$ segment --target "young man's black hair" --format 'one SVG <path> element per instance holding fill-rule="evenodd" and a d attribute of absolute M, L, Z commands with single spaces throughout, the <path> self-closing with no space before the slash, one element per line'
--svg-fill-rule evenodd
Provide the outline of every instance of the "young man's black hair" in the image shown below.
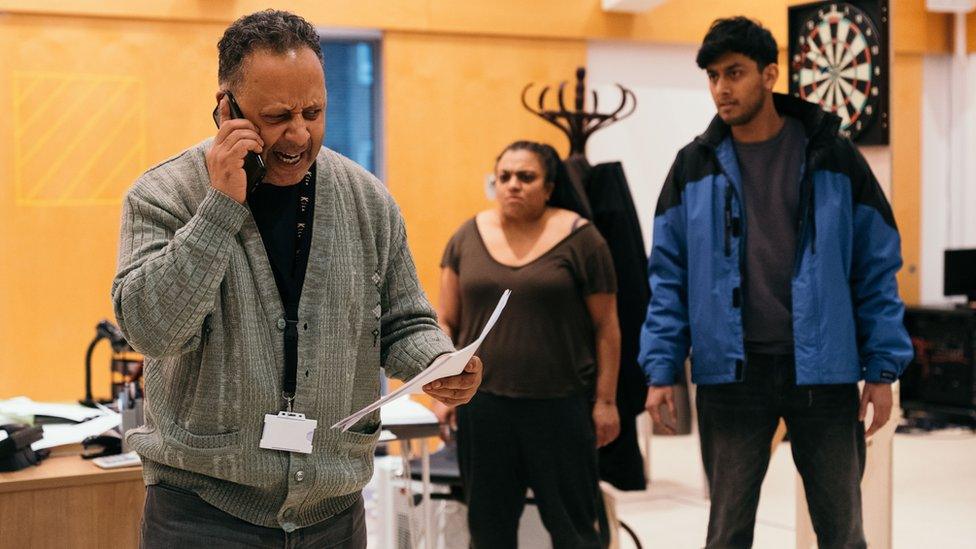
<path fill-rule="evenodd" d="M 768 65 L 777 63 L 778 51 L 777 44 L 770 31 L 754 20 L 741 16 L 719 19 L 714 21 L 705 37 L 697 54 L 696 61 L 699 68 L 704 69 L 726 53 L 740 53 L 757 62 L 760 71 Z"/>

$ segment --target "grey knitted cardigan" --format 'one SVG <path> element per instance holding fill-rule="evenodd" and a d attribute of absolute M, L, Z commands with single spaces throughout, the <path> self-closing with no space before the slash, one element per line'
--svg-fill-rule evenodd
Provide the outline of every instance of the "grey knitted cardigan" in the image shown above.
<path fill-rule="evenodd" d="M 205 161 L 210 139 L 147 171 L 128 192 L 124 200 L 117 274 L 111 290 L 116 317 L 131 346 L 145 355 L 146 425 L 130 432 L 126 440 L 143 458 L 146 484 L 164 483 L 193 491 L 214 506 L 251 523 L 291 531 L 326 519 L 352 504 L 372 473 L 372 455 L 379 433 L 377 412 L 344 434 L 328 426 L 378 398 L 381 365 L 389 376 L 409 380 L 440 354 L 454 350 L 449 340 L 439 329 L 432 309 L 419 285 L 399 209 L 383 185 L 357 164 L 323 147 L 317 156 L 316 193 L 311 251 L 299 308 L 298 381 L 294 410 L 318 421 L 311 455 L 259 449 L 265 414 L 282 410 L 283 346 L 283 308 L 262 240 L 249 209 L 210 187 Z"/>

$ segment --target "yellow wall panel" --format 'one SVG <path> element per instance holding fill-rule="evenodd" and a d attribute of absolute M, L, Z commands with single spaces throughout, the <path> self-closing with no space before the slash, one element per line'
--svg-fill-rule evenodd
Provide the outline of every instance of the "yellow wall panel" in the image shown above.
<path fill-rule="evenodd" d="M 292 0 L 273 3 L 276 8 L 292 10 L 319 25 L 444 33 L 501 35 L 566 39 L 619 39 L 666 43 L 697 43 L 713 18 L 740 14 L 760 19 L 770 28 L 780 43 L 785 42 L 787 29 L 786 5 L 805 3 L 809 0 L 669 0 L 654 9 L 638 14 L 603 12 L 601 0 L 501 0 L 474 2 L 451 0 L 362 0 L 355 2 L 343 0 Z M 268 7 L 269 3 L 261 0 L 214 1 L 186 0 L 157 0 L 134 2 L 127 0 L 100 0 L 81 3 L 56 0 L 0 0 L 0 10 L 111 17 L 228 22 L 239 16 Z M 947 51 L 944 36 L 949 30 L 947 15 L 926 13 L 924 0 L 891 0 L 892 9 L 900 13 L 902 26 L 895 30 L 894 48 L 899 51 L 933 53 Z"/>
<path fill-rule="evenodd" d="M 927 53 L 944 53 L 948 51 L 951 44 L 951 22 L 948 15 L 929 12 L 925 8 L 925 0 L 888 0 L 892 17 L 890 29 L 892 38 L 892 50 L 895 54 L 902 53 L 918 54 Z"/>
<path fill-rule="evenodd" d="M 11 145 L 0 148 L 0 367 L 0 398 L 25 393 L 35 398 L 65 400 L 83 396 L 83 356 L 98 320 L 111 317 L 110 286 L 115 267 L 121 196 L 142 171 L 213 132 L 210 116 L 216 84 L 215 44 L 222 25 L 125 21 L 20 15 L 0 17 L 0 105 L 7 115 L 0 118 L 0 142 Z M 101 348 L 94 361 L 96 396 L 108 396 L 108 352 Z"/>
<path fill-rule="evenodd" d="M 976 52 L 976 11 L 967 15 L 967 32 L 968 52 Z"/>
<path fill-rule="evenodd" d="M 126 187 L 146 166 L 146 93 L 144 80 L 123 75 L 101 74 L 50 73 L 15 70 L 12 81 L 15 204 L 19 206 L 55 207 L 117 204 Z M 56 150 L 58 154 L 52 158 L 51 150 Z"/>
<path fill-rule="evenodd" d="M 901 237 L 904 266 L 898 274 L 899 290 L 904 301 L 909 304 L 918 304 L 920 293 L 919 264 L 921 253 L 921 163 L 920 159 L 921 143 L 921 104 L 923 65 L 923 55 L 895 55 L 892 61 L 890 104 L 892 119 L 890 146 L 892 150 L 892 206 Z"/>
<path fill-rule="evenodd" d="M 390 32 L 384 38 L 383 50 L 386 132 L 387 183 L 403 211 L 420 279 L 429 296 L 436 302 L 440 259 L 446 242 L 461 223 L 489 205 L 484 193 L 485 176 L 492 171 L 495 157 L 504 146 L 517 139 L 548 141 L 562 151 L 568 149 L 565 137 L 558 130 L 523 109 L 519 99 L 522 88 L 529 82 L 550 84 L 574 78 L 576 67 L 586 65 L 586 46 L 580 41 L 451 36 Z"/>
<path fill-rule="evenodd" d="M 240 16 L 271 7 L 294 12 L 319 25 L 392 29 L 427 30 L 430 11 L 429 0 L 359 0 L 354 2 L 346 0 L 280 0 L 273 2 L 262 0 L 141 0 L 137 2 L 130 0 L 90 0 L 82 2 L 66 2 L 62 0 L 0 0 L 0 11 L 9 11 L 13 13 L 52 14 L 75 17 L 79 16 L 183 22 L 217 22 L 224 26 Z M 454 9 L 470 10 L 468 3 L 458 2 Z"/>

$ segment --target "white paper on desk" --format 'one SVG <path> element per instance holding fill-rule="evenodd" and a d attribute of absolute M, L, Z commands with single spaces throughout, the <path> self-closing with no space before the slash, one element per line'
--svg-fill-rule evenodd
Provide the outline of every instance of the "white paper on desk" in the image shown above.
<path fill-rule="evenodd" d="M 81 443 L 86 437 L 99 435 L 121 424 L 121 415 L 116 413 L 110 413 L 82 423 L 74 424 L 48 424 L 43 426 L 43 438 L 31 445 L 32 450 L 37 450 L 64 445 Z"/>
<path fill-rule="evenodd" d="M 106 412 L 76 404 L 71 404 L 36 402 L 27 397 L 22 396 L 0 401 L 0 413 L 20 417 L 41 415 L 60 418 L 75 422 L 81 422 L 105 415 Z"/>
<path fill-rule="evenodd" d="M 339 428 L 344 431 L 364 417 L 382 406 L 414 391 L 435 380 L 460 374 L 473 356 L 482 342 L 494 326 L 507 303 L 512 290 L 505 290 L 494 310 L 478 338 L 470 344 L 462 349 L 437 357 L 432 364 L 415 377 L 394 391 L 386 395 L 359 411 L 337 422 L 331 428 Z"/>
<path fill-rule="evenodd" d="M 407 425 L 430 424 L 438 423 L 437 417 L 430 409 L 416 401 L 410 399 L 409 395 L 404 395 L 382 407 L 380 411 L 381 417 L 381 422 L 384 427 L 388 427 L 392 425 Z"/>

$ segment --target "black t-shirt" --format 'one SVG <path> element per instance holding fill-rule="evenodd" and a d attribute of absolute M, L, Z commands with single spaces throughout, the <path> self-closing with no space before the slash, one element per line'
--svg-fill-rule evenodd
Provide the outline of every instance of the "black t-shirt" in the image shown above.
<path fill-rule="evenodd" d="M 786 116 L 784 126 L 777 135 L 766 141 L 754 143 L 734 143 L 741 170 L 746 223 L 744 299 L 742 311 L 746 351 L 773 354 L 792 354 L 794 341 L 792 321 L 792 275 L 795 261 L 796 243 L 796 221 L 798 217 L 800 177 L 805 155 L 806 139 L 804 127 L 798 119 Z"/>
<path fill-rule="evenodd" d="M 297 310 L 307 266 L 310 245 L 314 205 L 315 181 L 313 164 L 312 170 L 307 178 L 295 185 L 279 186 L 268 184 L 259 185 L 255 191 L 248 196 L 247 201 L 262 238 L 286 314 L 291 319 L 297 318 Z M 296 250 L 296 237 L 299 199 L 302 194 L 306 194 L 309 198 L 307 222 L 304 229 L 310 237 L 303 239 L 303 250 Z M 302 185 L 306 186 L 307 192 L 302 192 Z M 296 256 L 297 251 L 305 252 L 300 254 Z"/>
<path fill-rule="evenodd" d="M 503 265 L 491 257 L 472 218 L 457 231 L 446 247 L 441 264 L 457 273 L 459 278 L 460 317 L 454 342 L 459 349 L 476 339 L 505 289 L 512 289 L 512 295 L 500 321 L 481 345 L 478 354 L 485 366 L 480 390 L 502 396 L 525 398 L 557 398 L 585 392 L 593 388 L 596 371 L 595 332 L 585 300 L 591 294 L 616 292 L 616 280 L 613 263 L 607 244 L 594 226 L 588 223 L 576 229 L 543 255 L 524 266 L 514 267 Z"/>

